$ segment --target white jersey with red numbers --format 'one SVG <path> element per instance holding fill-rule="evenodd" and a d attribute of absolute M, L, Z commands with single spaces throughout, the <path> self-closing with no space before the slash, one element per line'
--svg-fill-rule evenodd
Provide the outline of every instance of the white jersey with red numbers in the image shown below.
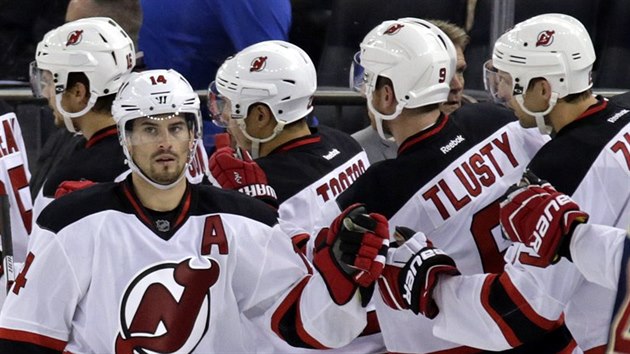
<path fill-rule="evenodd" d="M 343 132 L 324 126 L 311 128 L 312 134 L 292 140 L 281 145 L 267 155 L 256 160 L 267 176 L 269 185 L 273 187 L 278 198 L 280 223 L 286 233 L 300 235 L 292 240 L 300 249 L 307 245 L 307 234 L 312 233 L 319 213 L 326 202 L 334 201 L 339 194 L 350 186 L 369 166 L 366 154 L 356 141 Z M 347 346 L 325 352 L 358 353 L 375 353 L 384 351 L 384 346 L 374 311 L 370 311 L 368 319 L 368 324 L 360 337 Z M 278 353 L 314 353 L 314 350 L 299 350 L 272 336 L 272 347 L 262 351 Z M 262 348 L 266 341 L 263 337 L 258 345 Z"/>
<path fill-rule="evenodd" d="M 17 263 L 24 262 L 28 243 L 28 236 L 31 230 L 33 214 L 29 184 L 30 177 L 25 146 L 17 118 L 14 113 L 8 113 L 0 116 L 0 194 L 8 196 L 9 218 L 13 251 L 13 261 Z M 5 270 L 0 262 L 0 284 L 4 285 L 6 280 Z M 0 308 L 4 301 L 5 295 L 4 286 L 0 286 Z"/>
<path fill-rule="evenodd" d="M 326 220 L 320 224 L 325 225 L 342 210 L 353 203 L 365 203 L 368 211 L 380 213 L 387 217 L 392 233 L 395 226 L 404 226 L 425 233 L 434 244 L 452 256 L 462 274 L 476 274 L 503 270 L 503 252 L 510 244 L 499 235 L 499 201 L 509 186 L 519 181 L 525 168 L 538 149 L 547 141 L 535 130 L 522 129 L 510 111 L 497 105 L 484 103 L 463 106 L 451 116 L 441 116 L 434 125 L 408 138 L 399 148 L 397 158 L 376 163 L 337 199 L 337 205 L 325 208 Z M 388 351 L 404 353 L 430 353 L 446 351 L 450 353 L 472 353 L 476 350 L 434 336 L 432 332 L 433 322 L 410 311 L 396 311 L 386 306 L 379 297 L 375 300 L 378 318 Z"/>
<path fill-rule="evenodd" d="M 290 233 L 295 233 L 292 226 L 309 233 L 313 232 L 318 213 L 326 202 L 335 200 L 338 195 L 352 184 L 369 166 L 367 156 L 358 143 L 348 135 L 340 131 L 324 126 L 311 128 L 312 134 L 292 140 L 278 147 L 264 157 L 259 157 L 256 161 L 266 174 L 269 185 L 273 187 L 278 198 L 280 221 L 290 223 L 282 226 Z"/>
<path fill-rule="evenodd" d="M 265 204 L 235 192 L 222 190 L 209 186 L 189 184 L 180 204 L 172 213 L 162 213 L 143 209 L 128 179 L 120 183 L 102 183 L 70 194 L 51 203 L 39 217 L 25 266 L 11 290 L 0 316 L 0 352 L 26 352 L 31 344 L 74 353 L 218 353 L 255 351 L 249 332 L 243 330 L 242 317 L 259 322 L 263 331 L 273 332 L 294 344 L 315 348 L 343 346 L 360 333 L 365 325 L 366 312 L 357 297 L 343 306 L 335 305 L 320 274 L 312 271 L 310 264 L 294 250 L 290 241 L 277 225 L 277 214 Z"/>
<path fill-rule="evenodd" d="M 436 320 L 435 333 L 441 337 L 470 345 L 482 343 L 486 349 L 499 349 L 519 342 L 535 333 L 534 328 L 546 328 L 564 311 L 566 324 L 581 349 L 585 351 L 602 352 L 608 340 L 608 328 L 615 299 L 615 292 L 586 280 L 573 264 L 565 260 L 543 269 L 534 251 L 521 244 L 516 244 L 506 252 L 507 265 L 505 274 L 477 279 L 455 277 L 441 283 L 435 295 L 441 311 Z M 530 170 L 539 177 L 550 182 L 559 191 L 569 195 L 590 215 L 589 222 L 626 228 L 630 223 L 628 208 L 630 200 L 630 106 L 621 102 L 609 102 L 600 97 L 597 104 L 593 105 L 580 117 L 560 130 L 553 139 L 538 152 L 529 165 Z M 480 319 L 472 329 L 460 317 L 473 312 Z M 483 328 L 485 323 L 491 328 Z M 494 337 L 486 333 L 496 333 Z"/>
<path fill-rule="evenodd" d="M 32 210 L 31 197 L 28 183 L 30 176 L 25 147 L 17 117 L 13 112 L 0 116 L 0 194 L 7 195 L 9 202 L 10 219 L 14 258 L 15 262 L 24 262 L 28 240 L 28 235 L 31 231 L 32 219 Z"/>

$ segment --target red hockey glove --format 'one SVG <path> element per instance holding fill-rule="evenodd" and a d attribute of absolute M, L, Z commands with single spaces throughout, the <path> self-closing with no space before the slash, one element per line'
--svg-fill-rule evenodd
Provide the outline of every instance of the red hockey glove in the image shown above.
<path fill-rule="evenodd" d="M 322 237 L 325 241 L 316 248 L 313 259 L 313 263 L 322 276 L 335 303 L 342 305 L 347 303 L 353 296 L 358 287 L 362 297 L 362 303 L 365 307 L 371 298 L 374 283 L 379 277 L 384 267 L 385 257 L 389 244 L 388 222 L 384 216 L 374 213 L 367 214 L 364 206 L 360 204 L 354 204 L 345 209 L 332 223 L 330 227 L 321 231 Z"/>
<path fill-rule="evenodd" d="M 570 259 L 568 248 L 562 245 L 569 241 L 574 229 L 577 224 L 587 222 L 588 214 L 580 210 L 578 205 L 568 196 L 557 191 L 549 184 L 536 185 L 521 181 L 521 187 L 511 188 L 506 200 L 501 203 L 500 216 L 501 225 L 505 236 L 512 241 L 523 243 L 531 247 L 538 254 L 540 261 L 538 265 L 545 267 L 551 264 L 558 262 L 563 255 Z M 561 249 L 563 254 L 558 254 Z"/>
<path fill-rule="evenodd" d="M 74 191 L 86 188 L 95 184 L 95 182 L 88 180 L 83 180 L 65 181 L 61 183 L 58 187 L 55 192 L 54 198 L 57 199 L 65 195 Z"/>
<path fill-rule="evenodd" d="M 435 287 L 438 281 L 438 276 L 442 274 L 455 275 L 460 274 L 453 259 L 441 250 L 434 247 L 424 234 L 404 227 L 396 227 L 396 240 L 408 240 L 398 247 L 391 247 L 388 252 L 386 266 L 378 283 L 380 292 L 384 302 L 390 307 L 398 310 L 409 309 L 416 314 L 421 314 L 431 319 L 438 315 L 439 310 L 432 296 Z"/>
<path fill-rule="evenodd" d="M 265 173 L 255 161 L 254 162 L 248 152 L 239 148 L 235 150 L 228 146 L 220 147 L 217 144 L 217 151 L 210 158 L 209 162 L 210 172 L 222 188 L 236 190 L 240 192 L 256 198 L 261 199 L 272 204 L 277 205 L 277 197 L 274 189 L 268 185 L 267 177 Z M 217 138 L 217 142 L 222 141 Z"/>

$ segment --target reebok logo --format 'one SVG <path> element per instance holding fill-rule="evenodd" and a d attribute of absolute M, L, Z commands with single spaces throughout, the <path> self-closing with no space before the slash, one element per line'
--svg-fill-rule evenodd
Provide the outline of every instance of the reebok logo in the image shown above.
<path fill-rule="evenodd" d="M 458 135 L 453 139 L 446 145 L 441 147 L 440 150 L 443 154 L 446 154 L 466 139 L 460 135 Z"/>
<path fill-rule="evenodd" d="M 630 112 L 630 110 L 623 109 L 615 114 L 606 120 L 610 123 L 614 123 L 620 118 L 624 115 Z"/>
<path fill-rule="evenodd" d="M 340 154 L 340 152 L 335 148 L 334 148 L 325 155 L 322 156 L 327 160 L 330 160 L 336 156 Z"/>

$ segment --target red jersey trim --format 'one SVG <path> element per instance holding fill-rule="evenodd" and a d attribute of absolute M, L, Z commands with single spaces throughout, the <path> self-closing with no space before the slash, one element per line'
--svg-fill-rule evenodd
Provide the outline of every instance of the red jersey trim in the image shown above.
<path fill-rule="evenodd" d="M 584 351 L 584 354 L 605 354 L 606 352 L 606 346 L 604 345 L 596 347 Z"/>
<path fill-rule="evenodd" d="M 446 114 L 440 123 L 438 118 L 438 124 L 433 126 L 426 130 L 422 131 L 411 137 L 407 140 L 402 143 L 398 150 L 398 155 L 400 155 L 406 150 L 410 147 L 421 141 L 426 139 L 436 134 L 442 130 L 449 118 Z"/>
<path fill-rule="evenodd" d="M 311 144 L 318 143 L 322 140 L 320 136 L 310 136 L 303 138 L 299 138 L 295 140 L 289 142 L 285 144 L 280 146 L 272 151 L 272 153 L 283 152 L 285 152 L 296 148 L 302 146 Z"/>
<path fill-rule="evenodd" d="M 520 304 L 519 310 L 532 322 L 544 330 L 549 331 L 558 327 L 564 322 L 564 316 L 562 315 L 558 320 L 552 321 L 541 316 L 531 307 L 527 301 L 521 294 L 511 281 L 506 273 L 504 273 L 499 277 L 499 281 L 502 285 L 514 303 Z"/>
<path fill-rule="evenodd" d="M 0 328 L 0 338 L 15 341 L 31 343 L 37 345 L 46 347 L 55 350 L 59 351 L 63 351 L 68 342 L 45 336 L 25 331 L 8 329 L 4 328 Z"/>
<path fill-rule="evenodd" d="M 483 307 L 490 316 L 495 322 L 503 334 L 506 340 L 511 347 L 515 347 L 520 345 L 521 343 L 516 335 L 510 327 L 500 315 L 492 307 L 489 302 L 489 298 L 491 286 L 494 281 L 498 275 L 496 274 L 492 274 L 487 276 L 482 286 L 481 297 L 481 303 Z"/>
<path fill-rule="evenodd" d="M 600 101 L 592 105 L 584 112 L 578 117 L 574 120 L 579 120 L 587 117 L 590 116 L 595 113 L 603 110 L 607 107 L 608 103 L 609 102 L 605 99 L 601 99 Z"/>
<path fill-rule="evenodd" d="M 366 326 L 359 336 L 365 336 L 380 333 L 381 331 L 377 316 L 376 311 L 369 311 L 367 314 L 367 324 Z"/>
<path fill-rule="evenodd" d="M 85 147 L 89 148 L 95 145 L 100 141 L 106 138 L 107 137 L 118 134 L 116 125 L 105 128 L 99 131 L 95 134 L 86 142 Z"/>

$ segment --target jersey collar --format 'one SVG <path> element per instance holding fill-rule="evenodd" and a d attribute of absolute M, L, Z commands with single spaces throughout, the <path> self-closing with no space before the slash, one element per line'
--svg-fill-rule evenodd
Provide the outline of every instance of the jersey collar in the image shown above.
<path fill-rule="evenodd" d="M 117 135 L 117 129 L 116 125 L 112 125 L 112 126 L 107 127 L 100 130 L 95 133 L 86 143 L 85 148 L 89 148 L 95 145 L 106 138 L 115 135 Z"/>
<path fill-rule="evenodd" d="M 440 132 L 445 126 L 449 119 L 447 115 L 440 114 L 440 116 L 436 122 L 432 126 L 413 135 L 408 138 L 402 143 L 398 149 L 398 155 L 402 154 L 410 148 L 415 145 L 419 143 Z"/>
<path fill-rule="evenodd" d="M 277 153 L 284 152 L 295 149 L 302 146 L 314 144 L 321 142 L 321 137 L 314 128 L 311 128 L 311 132 L 312 134 L 296 138 L 285 143 L 277 147 L 269 153 L 269 155 Z"/>
<path fill-rule="evenodd" d="M 137 217 L 150 229 L 159 236 L 167 240 L 183 225 L 189 215 L 192 200 L 191 185 L 188 183 L 184 194 L 178 206 L 176 207 L 174 215 L 175 215 L 173 225 L 170 226 L 170 230 L 166 233 L 157 229 L 156 222 L 151 215 L 141 203 L 134 190 L 132 184 L 132 179 L 131 174 L 121 183 L 122 190 L 126 200 L 127 200 L 133 209 Z"/>

